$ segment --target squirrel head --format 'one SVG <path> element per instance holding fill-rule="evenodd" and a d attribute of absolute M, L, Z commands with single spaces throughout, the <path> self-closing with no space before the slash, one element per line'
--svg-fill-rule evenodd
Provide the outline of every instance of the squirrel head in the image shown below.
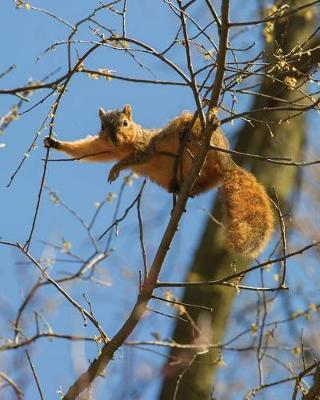
<path fill-rule="evenodd" d="M 99 109 L 99 115 L 101 122 L 101 127 L 100 136 L 107 138 L 111 140 L 116 147 L 122 144 L 127 144 L 135 141 L 135 132 L 137 126 L 132 119 L 132 110 L 130 105 L 125 105 L 123 110 L 106 111 L 102 108 Z"/>

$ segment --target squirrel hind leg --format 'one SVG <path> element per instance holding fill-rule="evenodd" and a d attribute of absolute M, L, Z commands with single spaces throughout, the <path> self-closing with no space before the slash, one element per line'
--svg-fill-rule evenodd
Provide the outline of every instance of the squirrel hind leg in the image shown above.
<path fill-rule="evenodd" d="M 168 191 L 168 193 L 177 194 L 179 193 L 181 186 L 180 182 L 175 178 L 171 178 L 173 179 L 169 182 Z"/>

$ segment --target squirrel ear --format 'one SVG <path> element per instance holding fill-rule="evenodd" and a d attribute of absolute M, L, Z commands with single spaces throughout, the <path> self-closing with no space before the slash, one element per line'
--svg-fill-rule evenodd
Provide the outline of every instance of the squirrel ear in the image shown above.
<path fill-rule="evenodd" d="M 101 120 L 105 117 L 106 113 L 106 112 L 103 108 L 99 108 L 99 116 Z"/>
<path fill-rule="evenodd" d="M 125 105 L 122 112 L 126 115 L 128 119 L 131 119 L 132 117 L 132 110 L 130 105 Z"/>

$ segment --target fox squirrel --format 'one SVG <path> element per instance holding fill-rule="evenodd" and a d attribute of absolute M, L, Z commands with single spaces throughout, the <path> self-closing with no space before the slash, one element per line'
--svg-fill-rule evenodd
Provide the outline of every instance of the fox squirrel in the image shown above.
<path fill-rule="evenodd" d="M 111 168 L 108 179 L 109 183 L 116 180 L 121 170 L 129 168 L 140 175 L 146 176 L 169 192 L 178 193 L 183 179 L 190 171 L 193 160 L 199 151 L 201 144 L 201 125 L 198 117 L 194 122 L 193 114 L 185 112 L 169 122 L 164 128 L 156 129 L 144 129 L 133 121 L 131 106 L 127 104 L 122 110 L 106 111 L 100 107 L 99 114 L 101 122 L 101 130 L 98 135 L 71 142 L 56 140 L 48 136 L 44 141 L 46 148 L 52 148 L 66 153 L 74 159 L 93 162 L 98 161 L 102 162 L 116 160 L 116 164 Z M 236 165 L 231 158 L 230 154 L 219 151 L 209 150 L 206 160 L 191 190 L 190 195 L 194 196 L 204 192 L 220 183 L 222 196 L 225 203 L 228 220 L 226 228 L 227 241 L 231 249 L 245 256 L 255 257 L 262 251 L 269 240 L 273 229 L 273 215 L 270 200 L 262 185 L 258 183 L 253 175 Z M 221 148 L 228 149 L 230 145 L 219 127 L 212 137 L 212 144 Z"/>

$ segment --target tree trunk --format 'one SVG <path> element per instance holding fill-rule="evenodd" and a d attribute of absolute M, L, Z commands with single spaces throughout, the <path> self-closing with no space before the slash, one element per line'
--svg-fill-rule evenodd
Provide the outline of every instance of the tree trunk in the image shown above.
<path fill-rule="evenodd" d="M 200 400 L 209 399 L 212 390 L 214 373 L 219 361 L 219 350 L 210 350 L 207 354 L 199 355 L 193 360 L 195 353 L 190 350 L 172 349 L 170 356 L 173 357 L 164 368 L 163 373 L 164 377 L 160 396 L 160 400 L 171 400 L 177 390 L 175 400 Z M 286 123 L 270 125 L 274 136 L 273 138 L 265 124 L 255 123 L 254 127 L 248 124 L 239 132 L 237 141 L 236 150 L 247 153 L 281 157 L 289 157 L 297 161 L 304 147 L 305 137 L 305 116 L 302 114 Z M 187 287 L 182 301 L 186 303 L 205 305 L 214 309 L 212 313 L 202 311 L 196 308 L 189 308 L 188 312 L 193 320 L 200 325 L 202 320 L 206 325 L 206 339 L 213 343 L 221 343 L 223 338 L 232 309 L 235 295 L 235 290 L 229 287 Z M 215 280 L 232 273 L 232 266 L 235 256 L 230 254 L 224 246 L 223 231 L 220 226 L 208 220 L 186 281 L 200 281 Z M 296 167 L 270 163 L 243 157 L 236 160 L 239 165 L 243 165 L 252 171 L 259 181 L 264 184 L 270 193 L 274 186 L 282 205 L 296 186 L 298 171 Z M 290 18 L 284 18 L 276 21 L 274 34 L 284 53 L 300 43 L 314 31 L 314 21 L 308 21 L 304 16 L 305 10 L 297 15 L 293 14 Z M 289 100 L 298 95 L 296 91 L 290 90 L 282 84 L 265 77 L 262 83 L 260 92 L 272 96 Z M 179 343 L 194 343 L 197 334 L 190 325 L 177 320 L 173 340 Z M 284 105 L 275 99 L 268 97 L 256 96 L 252 109 L 264 107 L 275 107 Z M 270 111 L 252 116 L 257 119 L 266 120 L 266 114 L 269 121 L 285 118 L 293 114 L 287 111 L 281 113 Z M 296 63 L 297 69 L 304 72 L 312 66 L 300 58 Z M 220 216 L 222 211 L 219 199 L 212 205 L 212 215 Z M 248 260 L 236 259 L 237 271 L 247 267 Z M 284 3 L 297 7 L 308 2 L 304 0 L 291 0 Z M 266 49 L 268 60 L 273 60 L 272 54 L 274 49 Z M 283 80 L 285 76 L 278 73 L 278 78 Z"/>

